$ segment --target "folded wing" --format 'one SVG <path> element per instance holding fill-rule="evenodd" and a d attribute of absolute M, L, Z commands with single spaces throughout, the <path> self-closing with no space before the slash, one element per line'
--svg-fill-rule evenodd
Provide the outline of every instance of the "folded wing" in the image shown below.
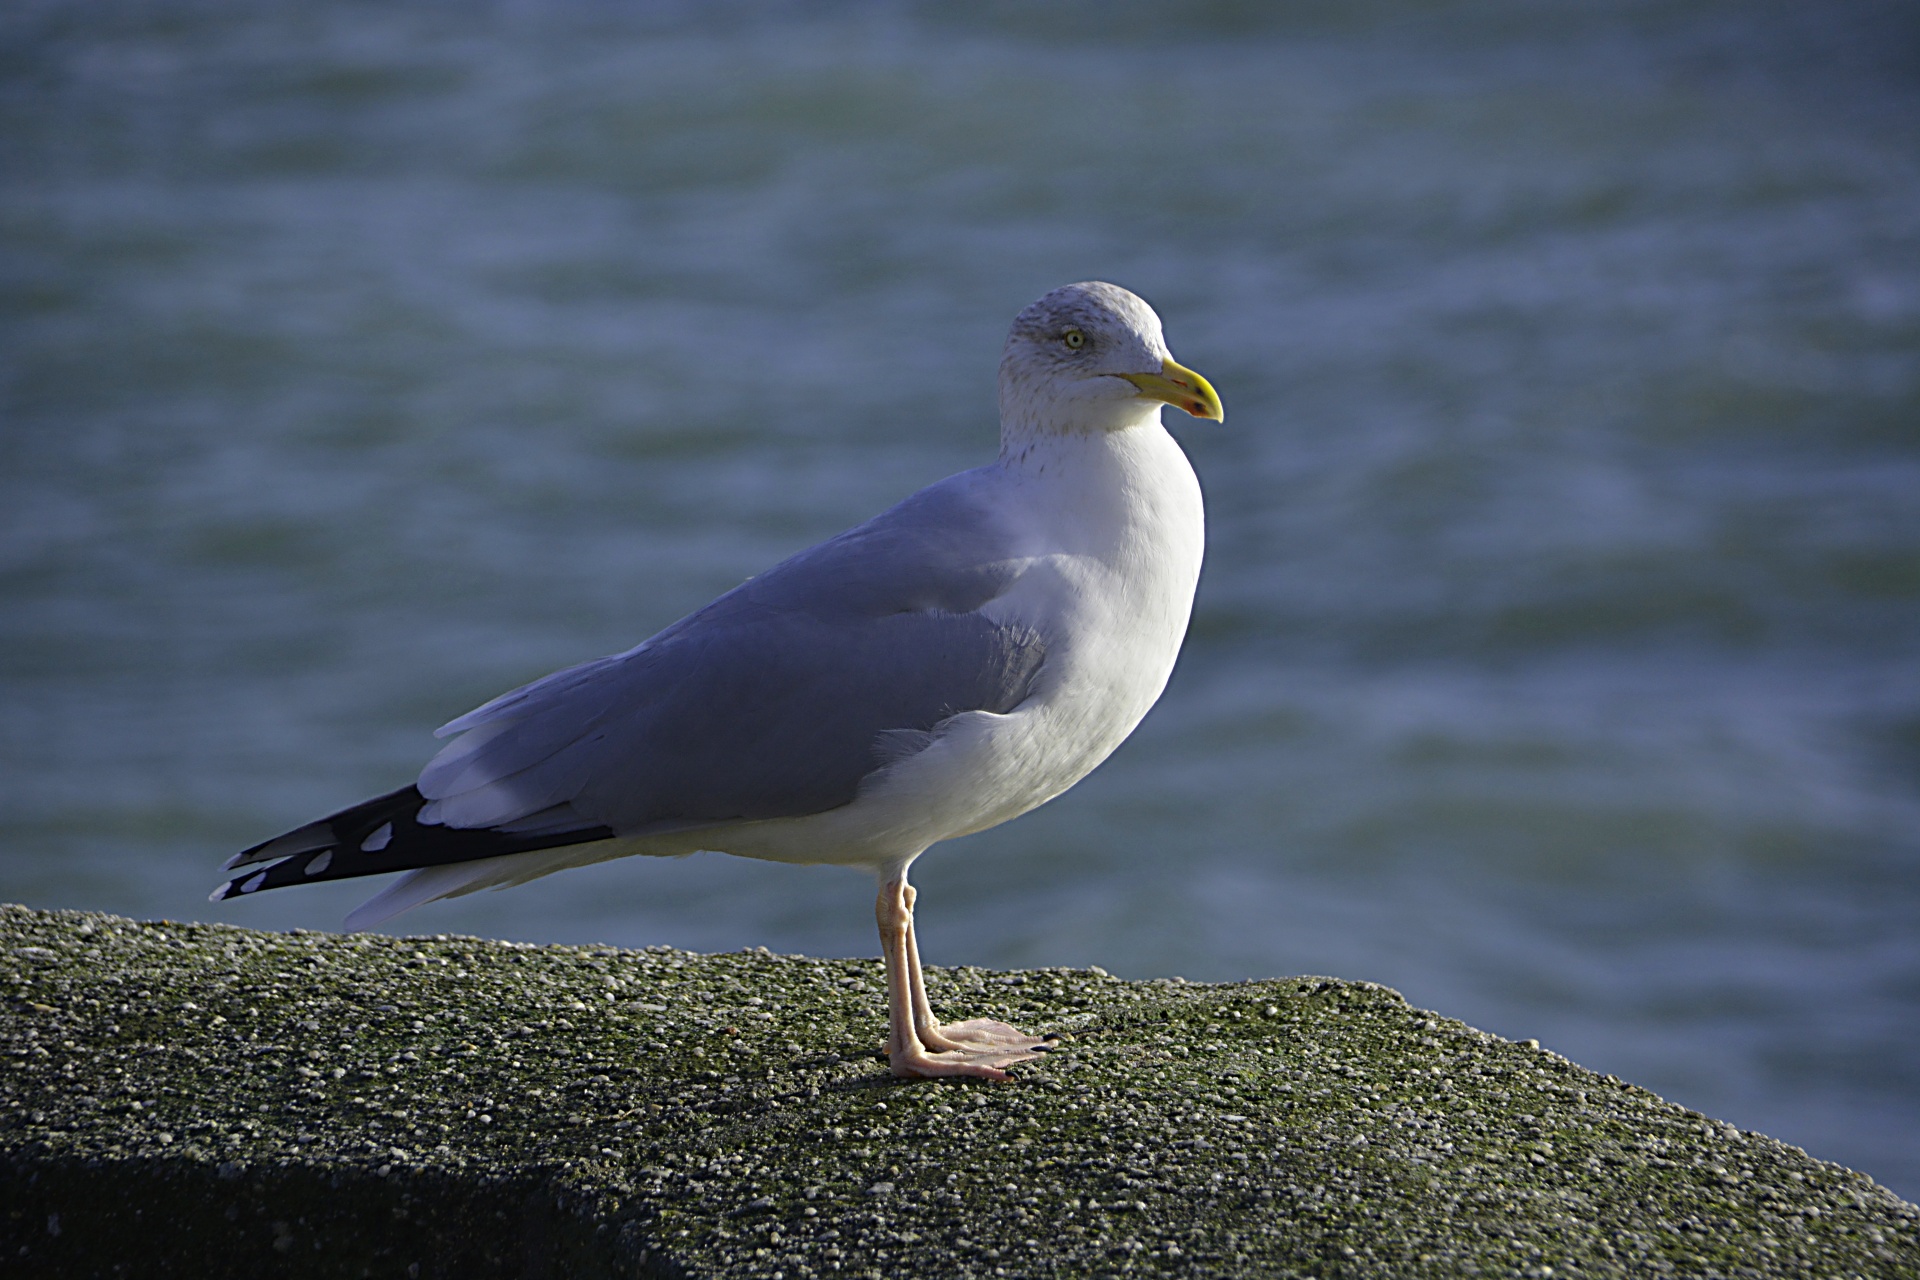
<path fill-rule="evenodd" d="M 1045 638 L 1029 626 L 986 618 L 980 609 L 1010 588 L 1024 569 L 1006 537 L 966 495 L 966 475 L 918 494 L 874 520 L 790 559 L 626 653 L 572 667 L 498 698 L 443 728 L 458 736 L 424 769 L 417 784 L 321 820 L 243 853 L 228 865 L 274 864 L 223 884 L 216 898 L 298 883 L 422 867 L 599 840 L 822 812 L 853 802 L 864 779 L 956 713 L 1010 711 L 1026 698 L 1045 655 Z"/>

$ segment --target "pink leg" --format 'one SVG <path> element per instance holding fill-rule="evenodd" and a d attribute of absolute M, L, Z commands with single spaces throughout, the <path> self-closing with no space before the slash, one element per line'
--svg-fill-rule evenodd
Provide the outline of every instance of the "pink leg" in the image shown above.
<path fill-rule="evenodd" d="M 978 1019 L 942 1027 L 935 1019 L 925 992 L 913 923 L 914 889 L 902 878 L 882 883 L 875 908 L 888 982 L 889 1008 L 888 1056 L 893 1073 L 907 1078 L 955 1075 L 1000 1080 L 1009 1079 L 1003 1067 L 1037 1058 L 1047 1043 L 1043 1038 L 1028 1036 L 1001 1022 Z"/>

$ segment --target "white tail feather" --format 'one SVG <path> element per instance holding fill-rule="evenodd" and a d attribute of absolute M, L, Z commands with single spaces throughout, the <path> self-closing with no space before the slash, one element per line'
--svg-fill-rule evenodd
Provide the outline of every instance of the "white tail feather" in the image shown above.
<path fill-rule="evenodd" d="M 499 874 L 499 864 L 514 861 L 528 855 L 509 855 L 502 857 L 416 869 L 404 875 L 348 914 L 343 923 L 349 933 L 372 928 L 412 908 L 437 899 L 459 895 L 483 887 Z"/>
<path fill-rule="evenodd" d="M 550 848 L 411 870 L 346 916 L 343 927 L 350 933 L 372 928 L 412 908 L 434 900 L 467 894 L 483 889 L 517 885 L 566 868 L 606 860 L 632 852 L 615 842 L 606 841 Z"/>

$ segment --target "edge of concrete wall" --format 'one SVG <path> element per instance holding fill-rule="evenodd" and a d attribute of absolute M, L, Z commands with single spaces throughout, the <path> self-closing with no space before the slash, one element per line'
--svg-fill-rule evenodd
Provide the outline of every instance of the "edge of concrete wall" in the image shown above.
<path fill-rule="evenodd" d="M 1224 985 L 1120 981 L 1097 971 L 938 970 L 928 976 L 936 1004 L 952 1016 L 997 1016 L 1065 1039 L 1011 1084 L 892 1081 L 878 1055 L 882 993 L 877 961 L 521 945 L 466 938 L 270 933 L 0 906 L 0 1059 L 0 1264 L 19 1275 L 544 1276 L 1555 1275 L 1920 1276 L 1920 1212 L 1862 1175 L 1681 1108 L 1552 1054 L 1413 1007 L 1385 987 L 1310 977 Z"/>

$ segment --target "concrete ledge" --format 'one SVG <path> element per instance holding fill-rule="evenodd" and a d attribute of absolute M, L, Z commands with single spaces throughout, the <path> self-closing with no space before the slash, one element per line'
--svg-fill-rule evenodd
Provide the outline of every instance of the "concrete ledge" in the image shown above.
<path fill-rule="evenodd" d="M 1115 980 L 1099 972 L 930 972 L 935 1004 L 1071 1037 L 1012 1085 L 894 1082 L 883 1072 L 878 962 L 518 945 L 467 939 L 288 934 L 1 907 L 0 1270 L 18 1276 L 724 1276 L 1469 1275 L 1920 1276 L 1920 1212 L 1860 1175 L 1686 1110 L 1557 1057 L 1416 1009 L 1381 987 L 1310 978 L 1219 986 Z"/>

